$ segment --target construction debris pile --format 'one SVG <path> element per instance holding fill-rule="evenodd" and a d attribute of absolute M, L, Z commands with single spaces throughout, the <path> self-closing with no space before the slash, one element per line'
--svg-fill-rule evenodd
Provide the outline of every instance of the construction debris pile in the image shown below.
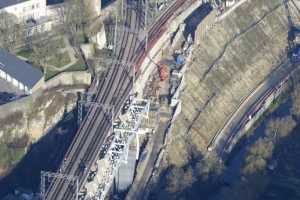
<path fill-rule="evenodd" d="M 181 91 L 183 91 L 185 83 L 184 76 L 191 58 L 193 47 L 193 41 L 191 35 L 189 35 L 186 42 L 184 42 L 182 48 L 176 50 L 173 56 L 175 61 L 167 66 L 166 64 L 159 65 L 160 88 L 160 101 L 166 100 L 170 106 L 172 110 L 173 115 L 172 120 L 174 120 L 181 110 L 181 104 L 180 95 Z"/>

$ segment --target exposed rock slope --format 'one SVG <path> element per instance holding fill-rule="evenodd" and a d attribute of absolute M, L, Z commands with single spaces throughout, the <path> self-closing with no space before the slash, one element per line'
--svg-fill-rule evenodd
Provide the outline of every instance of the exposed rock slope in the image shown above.
<path fill-rule="evenodd" d="M 0 118 L 0 123 L 1 127 L 0 132 L 0 177 L 2 169 L 7 169 L 15 165 L 23 156 L 26 152 L 29 145 L 37 141 L 62 119 L 65 113 L 70 112 L 76 104 L 76 95 L 72 94 L 67 94 L 55 91 L 47 92 L 42 94 L 30 96 L 20 102 L 16 102 L 0 107 L 2 114 Z M 2 170 L 3 174 L 6 170 Z"/>
<path fill-rule="evenodd" d="M 192 151 L 196 150 L 201 152 L 205 151 L 207 146 L 212 138 L 216 133 L 224 124 L 230 115 L 237 107 L 242 100 L 263 80 L 278 66 L 276 65 L 283 56 L 287 45 L 287 30 L 288 30 L 284 7 L 281 0 L 252 0 L 245 3 L 213 28 L 194 50 L 192 63 L 186 77 L 187 85 L 182 97 L 183 103 L 182 112 L 173 129 L 173 139 L 168 148 L 168 159 L 169 163 L 179 166 L 185 165 L 190 157 Z"/>

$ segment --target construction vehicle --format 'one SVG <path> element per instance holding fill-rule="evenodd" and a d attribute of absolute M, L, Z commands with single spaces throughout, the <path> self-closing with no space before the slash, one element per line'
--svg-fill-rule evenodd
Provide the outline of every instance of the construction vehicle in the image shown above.
<path fill-rule="evenodd" d="M 296 42 L 300 33 L 300 29 L 293 23 L 291 15 L 289 8 L 288 1 L 290 0 L 283 0 L 283 3 L 285 7 L 286 14 L 288 21 L 289 30 L 288 35 L 288 41 L 287 54 L 289 59 L 291 63 L 294 63 L 300 61 L 300 44 Z"/>

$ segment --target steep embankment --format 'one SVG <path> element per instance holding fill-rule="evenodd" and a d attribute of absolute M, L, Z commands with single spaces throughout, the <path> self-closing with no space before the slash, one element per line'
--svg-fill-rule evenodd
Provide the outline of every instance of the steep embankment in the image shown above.
<path fill-rule="evenodd" d="M 186 76 L 186 88 L 182 97 L 183 103 L 182 108 L 182 112 L 177 121 L 173 130 L 173 138 L 167 149 L 169 164 L 180 166 L 187 164 L 192 152 L 203 152 L 215 134 L 224 124 L 228 118 L 246 96 L 278 66 L 276 65 L 285 54 L 285 50 L 287 45 L 287 22 L 283 5 L 281 0 L 254 0 L 246 2 L 213 28 L 209 32 L 205 37 L 200 37 L 199 45 L 194 47 L 193 57 L 193 61 Z"/>
<path fill-rule="evenodd" d="M 16 102 L 5 105 L 0 107 L 1 112 L 0 123 L 1 128 L 0 131 L 0 177 L 6 173 L 8 169 L 9 169 L 20 161 L 27 151 L 29 145 L 38 141 L 49 130 L 58 122 L 63 118 L 64 114 L 71 111 L 76 104 L 77 97 L 74 93 L 67 94 L 56 91 L 51 91 L 40 94 L 36 94 Z"/>

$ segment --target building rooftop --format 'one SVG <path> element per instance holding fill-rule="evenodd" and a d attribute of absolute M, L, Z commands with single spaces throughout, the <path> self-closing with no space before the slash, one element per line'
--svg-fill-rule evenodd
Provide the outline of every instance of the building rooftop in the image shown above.
<path fill-rule="evenodd" d="M 31 89 L 43 76 L 43 72 L 29 64 L 13 55 L 9 53 L 5 50 L 0 48 L 0 68 L 3 72 L 4 71 Z"/>
<path fill-rule="evenodd" d="M 20 3 L 27 1 L 29 0 L 0 0 L 0 9 L 3 8 L 7 7 Z"/>

